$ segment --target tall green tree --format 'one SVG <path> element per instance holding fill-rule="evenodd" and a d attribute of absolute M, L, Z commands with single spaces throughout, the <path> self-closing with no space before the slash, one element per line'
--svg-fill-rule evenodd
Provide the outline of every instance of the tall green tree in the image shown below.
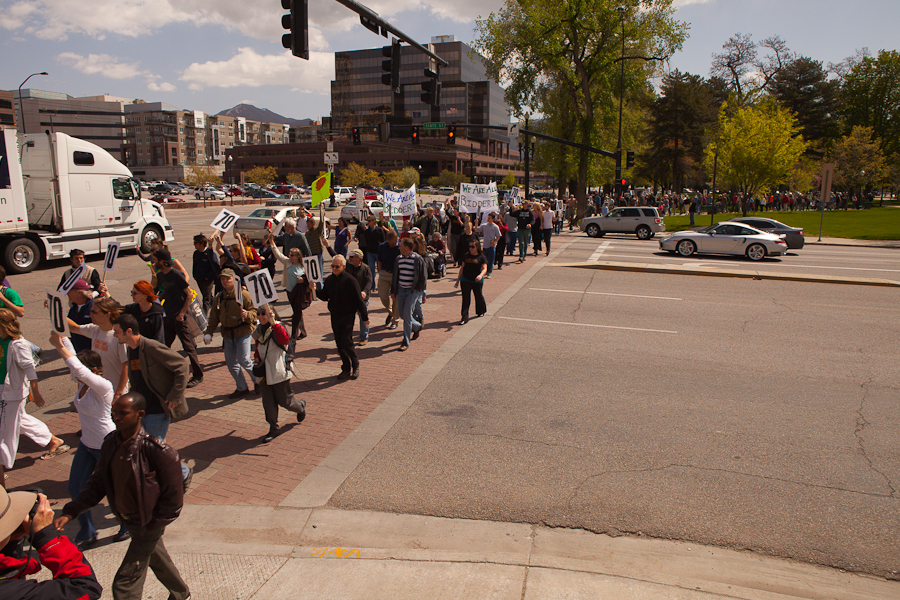
<path fill-rule="evenodd" d="M 834 145 L 831 155 L 831 159 L 834 163 L 834 181 L 837 187 L 847 190 L 868 188 L 880 182 L 885 168 L 885 160 L 884 155 L 877 142 L 873 140 L 872 128 L 856 126 L 850 133 Z"/>
<path fill-rule="evenodd" d="M 664 76 L 660 90 L 662 94 L 650 104 L 647 134 L 649 144 L 648 153 L 642 161 L 641 174 L 662 187 L 680 191 L 685 187 L 697 187 L 704 155 L 705 135 L 707 128 L 716 123 L 718 110 L 721 101 L 717 101 L 714 89 L 701 77 L 676 70 Z"/>
<path fill-rule="evenodd" d="M 878 140 L 879 145 L 885 155 L 900 154 L 900 52 L 893 50 L 889 51 L 881 50 L 876 58 L 868 56 L 860 57 L 845 75 L 841 89 L 841 104 L 846 121 L 848 132 L 854 127 L 859 126 L 871 128 L 873 140 Z"/>
<path fill-rule="evenodd" d="M 706 149 L 706 166 L 711 172 L 716 154 L 718 154 L 718 175 L 725 184 L 735 186 L 747 197 L 752 197 L 763 191 L 787 180 L 807 146 L 800 135 L 794 118 L 788 110 L 780 107 L 770 99 L 753 106 L 739 108 L 731 115 L 726 101 L 720 110 L 719 117 L 720 122 L 717 137 Z M 746 205 L 742 210 L 746 214 Z"/>
<path fill-rule="evenodd" d="M 686 37 L 686 25 L 674 19 L 673 0 L 626 0 L 622 15 L 616 10 L 620 3 L 607 0 L 507 0 L 499 12 L 476 22 L 477 38 L 473 46 L 484 57 L 487 73 L 493 80 L 507 84 L 506 99 L 518 117 L 533 112 L 550 113 L 552 107 L 544 104 L 548 88 L 556 88 L 567 101 L 563 104 L 574 124 L 573 141 L 589 146 L 598 125 L 608 125 L 617 119 L 620 65 L 616 61 L 622 53 L 625 41 L 625 55 L 669 56 L 680 47 Z M 580 215 L 585 211 L 588 173 L 593 153 L 586 150 L 575 150 L 575 194 Z M 625 60 L 627 89 L 641 88 L 646 81 L 650 70 L 642 61 Z"/>
<path fill-rule="evenodd" d="M 783 68 L 777 71 L 769 82 L 768 91 L 781 105 L 791 111 L 796 119 L 804 139 L 810 142 L 809 153 L 815 156 L 822 157 L 829 144 L 840 136 L 839 107 L 840 81 L 836 79 L 829 79 L 827 73 L 820 62 L 808 57 L 796 57 L 786 62 Z"/>

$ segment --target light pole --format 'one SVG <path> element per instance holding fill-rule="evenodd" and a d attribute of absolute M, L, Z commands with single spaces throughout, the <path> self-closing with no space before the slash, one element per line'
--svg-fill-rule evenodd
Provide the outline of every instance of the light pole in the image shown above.
<path fill-rule="evenodd" d="M 26 78 L 20 85 L 18 88 L 18 97 L 22 128 L 22 132 L 23 136 L 26 132 L 25 127 L 24 115 L 23 100 L 21 94 L 22 88 L 27 81 L 32 77 L 36 75 L 41 75 L 45 76 L 49 74 L 46 72 L 41 72 L 37 73 L 33 73 Z"/>
<path fill-rule="evenodd" d="M 618 121 L 618 132 L 616 153 L 615 182 L 615 196 L 617 205 L 621 196 L 622 154 L 622 119 L 623 115 L 624 81 L 625 47 L 625 24 L 624 20 L 626 9 L 624 6 L 620 6 L 616 9 L 619 14 L 622 27 L 622 48 L 620 60 L 620 96 Z"/>

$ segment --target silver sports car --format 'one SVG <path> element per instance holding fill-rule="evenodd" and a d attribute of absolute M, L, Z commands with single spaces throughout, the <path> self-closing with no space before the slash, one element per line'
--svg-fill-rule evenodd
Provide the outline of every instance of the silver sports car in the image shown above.
<path fill-rule="evenodd" d="M 695 253 L 746 255 L 750 260 L 758 261 L 768 256 L 781 256 L 788 250 L 784 240 L 780 237 L 737 222 L 725 221 L 703 229 L 678 232 L 659 241 L 660 249 L 687 257 Z"/>

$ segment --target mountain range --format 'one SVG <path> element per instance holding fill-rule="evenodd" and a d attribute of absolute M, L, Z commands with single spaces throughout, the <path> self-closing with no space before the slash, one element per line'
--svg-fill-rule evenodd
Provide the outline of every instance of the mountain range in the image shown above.
<path fill-rule="evenodd" d="M 264 122 L 279 123 L 285 124 L 294 127 L 302 127 L 312 125 L 313 119 L 294 119 L 285 117 L 264 108 L 260 108 L 247 104 L 240 104 L 229 109 L 221 111 L 216 115 L 235 117 L 243 117 L 249 120 Z"/>

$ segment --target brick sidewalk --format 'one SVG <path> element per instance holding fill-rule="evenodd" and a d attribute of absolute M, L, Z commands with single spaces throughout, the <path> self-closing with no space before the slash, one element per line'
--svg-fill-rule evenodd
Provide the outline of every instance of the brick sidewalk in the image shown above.
<path fill-rule="evenodd" d="M 309 336 L 297 344 L 293 390 L 307 401 L 307 418 L 299 424 L 292 413 L 280 411 L 282 434 L 266 445 L 259 440 L 268 431 L 259 396 L 231 400 L 227 397 L 236 387 L 224 363 L 219 339 L 198 349 L 205 373 L 204 382 L 187 393 L 190 414 L 170 427 L 167 440 L 196 471 L 185 502 L 199 504 L 275 506 L 459 327 L 461 295 L 453 286 L 458 271 L 452 267 L 442 280 L 428 280 L 428 299 L 424 305 L 425 329 L 407 352 L 398 352 L 402 339 L 402 326 L 390 331 L 382 325 L 387 314 L 376 295 L 370 302 L 370 342 L 358 350 L 361 376 L 358 380 L 336 381 L 341 363 L 335 347 L 325 303 L 317 301 L 303 313 Z M 8 487 L 41 487 L 52 500 L 67 501 L 66 483 L 72 456 L 78 441 L 74 434 L 80 427 L 77 416 L 67 403 L 47 412 L 56 416 L 48 421 L 52 431 L 73 447 L 73 452 L 50 460 L 40 460 L 41 450 L 28 440 L 22 439 L 15 469 L 9 472 Z M 503 271 L 495 270 L 483 289 L 488 304 L 512 283 L 539 258 L 531 257 L 523 264 L 506 262 Z M 290 309 L 283 300 L 275 306 L 284 319 L 289 319 Z"/>

